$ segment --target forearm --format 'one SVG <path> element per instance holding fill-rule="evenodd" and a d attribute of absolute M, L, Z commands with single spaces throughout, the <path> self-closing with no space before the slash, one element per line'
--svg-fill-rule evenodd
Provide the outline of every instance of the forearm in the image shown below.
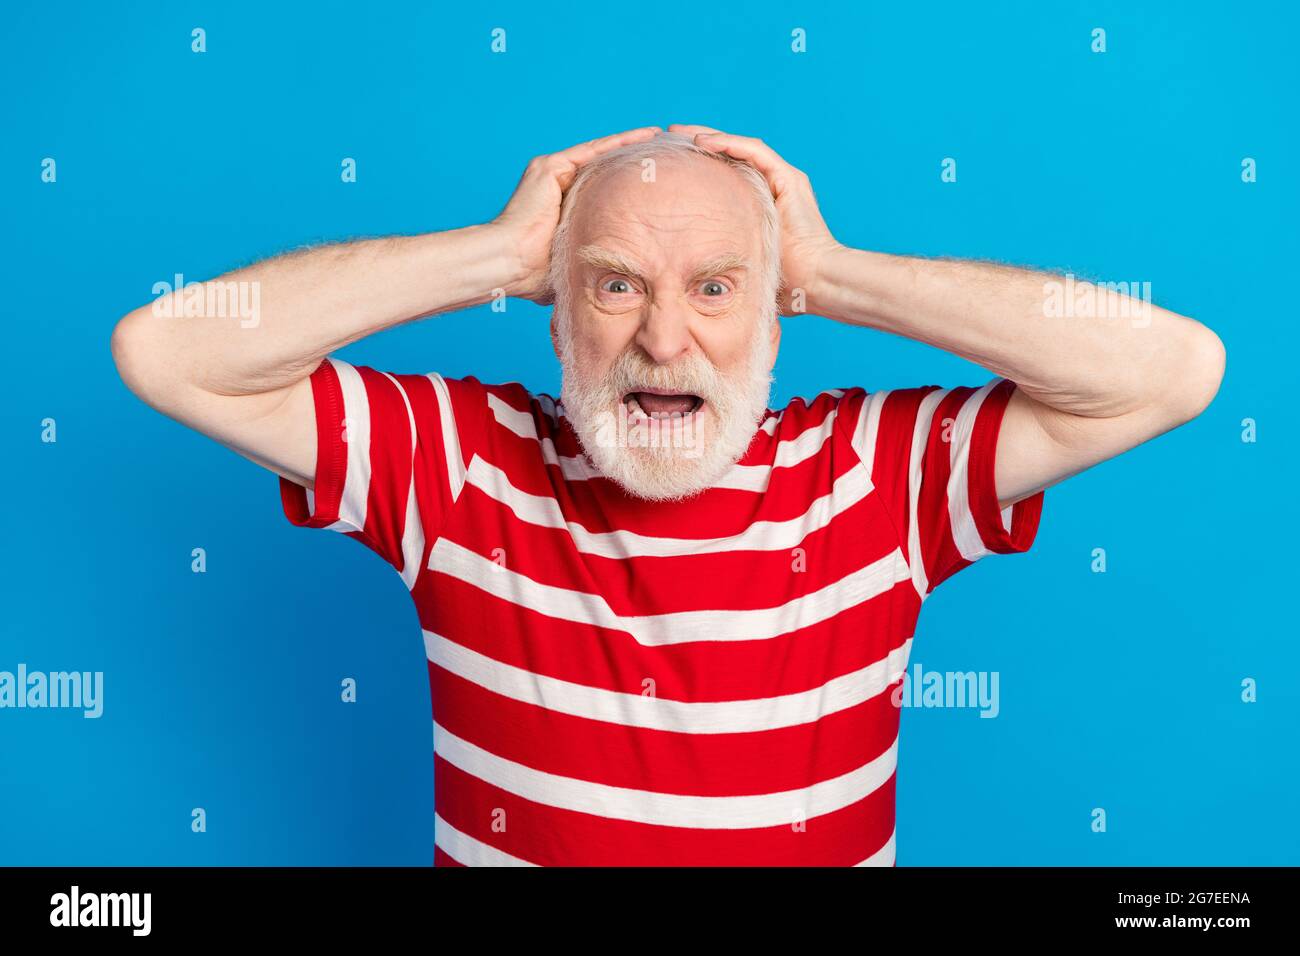
<path fill-rule="evenodd" d="M 844 248 L 826 256 L 808 310 L 850 324 L 864 325 L 924 342 L 959 355 L 1017 383 L 1028 396 L 1059 411 L 1086 417 L 1114 417 L 1165 404 L 1171 417 L 1194 416 L 1207 404 L 1219 382 L 1212 353 L 1222 350 L 1217 338 L 1201 324 L 1141 300 L 1078 281 L 1069 284 L 1061 277 L 993 264 L 900 257 Z"/>
<path fill-rule="evenodd" d="M 131 387 L 159 393 L 169 387 L 192 386 L 218 395 L 247 395 L 274 391 L 306 378 L 326 355 L 358 339 L 420 317 L 481 304 L 512 282 L 518 269 L 510 248 L 490 225 L 411 237 L 393 237 L 319 247 L 275 258 L 227 274 L 195 288 L 179 290 L 126 316 L 115 333 L 114 350 Z M 251 317 L 226 307 L 231 293 L 255 307 Z"/>

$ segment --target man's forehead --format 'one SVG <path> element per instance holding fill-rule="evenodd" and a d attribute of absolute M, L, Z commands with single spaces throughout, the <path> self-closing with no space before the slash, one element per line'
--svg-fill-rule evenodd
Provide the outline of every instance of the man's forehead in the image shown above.
<path fill-rule="evenodd" d="M 675 267 L 694 276 L 700 277 L 738 271 L 747 271 L 755 268 L 752 258 L 743 251 L 727 244 L 704 244 L 695 249 L 688 248 L 676 249 L 673 256 L 663 256 L 663 250 L 640 247 L 634 242 L 607 241 L 591 243 L 578 247 L 575 253 L 577 263 L 598 270 L 618 272 L 627 275 L 646 276 L 665 267 L 671 269 Z"/>
<path fill-rule="evenodd" d="M 700 264 L 730 257 L 732 266 L 745 265 L 756 259 L 760 243 L 761 215 L 752 189 L 736 171 L 715 160 L 704 158 L 692 163 L 660 163 L 652 181 L 646 181 L 637 167 L 609 171 L 583 195 L 580 208 L 574 210 L 574 249 L 586 252 L 576 258 L 593 265 L 608 264 L 612 254 L 647 266 L 651 261 Z"/>

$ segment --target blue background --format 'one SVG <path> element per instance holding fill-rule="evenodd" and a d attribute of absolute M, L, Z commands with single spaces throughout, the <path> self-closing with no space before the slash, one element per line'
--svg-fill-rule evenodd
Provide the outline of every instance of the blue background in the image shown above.
<path fill-rule="evenodd" d="M 1227 343 L 1228 375 L 1216 403 L 1197 421 L 1050 491 L 1033 553 L 984 561 L 942 586 L 923 613 L 912 660 L 930 670 L 999 671 L 1001 716 L 954 709 L 904 711 L 898 790 L 898 864 L 1300 864 L 1297 806 L 1300 648 L 1290 610 L 1294 518 L 1283 482 L 1296 472 L 1295 414 L 1282 400 L 1295 381 L 1297 231 L 1297 15 L 1292 5 L 1075 3 L 835 5 L 657 3 L 567 12 L 532 5 L 160 3 L 40 5 L 7 10 L 0 32 L 2 253 L 6 378 L 1 414 L 5 514 L 0 669 L 104 671 L 105 716 L 87 721 L 76 711 L 0 710 L 0 864 L 428 864 L 432 857 L 432 760 L 427 677 L 417 616 L 399 577 L 370 551 L 343 536 L 293 529 L 281 515 L 276 478 L 144 407 L 119 382 L 107 348 L 113 323 L 178 271 L 196 281 L 307 242 L 457 227 L 496 215 L 530 156 L 625 127 L 693 121 L 761 137 L 809 174 L 840 241 L 890 252 L 988 258 L 1110 280 L 1151 281 L 1156 303 L 1207 322 Z M 387 332 L 341 353 L 353 362 L 559 389 L 543 308 L 512 300 L 505 315 L 480 308 Z M 831 387 L 982 384 L 985 371 L 926 346 L 805 316 L 787 322 L 774 401 Z M 359 702 L 339 703 L 340 679 L 358 680 Z M 491 28 L 507 29 L 508 53 L 489 52 Z M 808 30 L 808 53 L 790 52 L 791 28 Z M 942 158 L 958 159 L 958 183 L 940 182 Z M 340 182 L 341 158 L 357 159 L 358 182 Z M 191 808 L 207 809 L 208 832 L 190 832 Z M 1242 679 L 1258 680 L 1259 702 L 1240 702 Z M 193 547 L 207 549 L 207 574 L 190 572 Z M 1090 52 L 1092 28 L 1107 29 L 1107 53 Z M 57 419 L 58 443 L 40 442 L 43 418 Z M 190 52 L 193 27 L 207 29 L 207 53 Z M 1258 183 L 1240 181 L 1245 156 L 1258 160 Z M 40 181 L 42 158 L 57 159 L 57 183 Z M 1258 421 L 1258 443 L 1241 442 L 1245 417 Z M 1091 551 L 1107 551 L 1108 572 L 1091 573 Z M 1107 833 L 1090 830 L 1094 807 L 1107 810 Z"/>

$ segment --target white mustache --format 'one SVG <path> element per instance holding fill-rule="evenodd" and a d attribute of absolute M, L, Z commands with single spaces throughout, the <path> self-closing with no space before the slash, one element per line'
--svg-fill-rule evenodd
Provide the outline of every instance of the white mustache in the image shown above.
<path fill-rule="evenodd" d="M 683 360 L 687 365 L 669 367 L 653 365 L 635 353 L 629 351 L 621 357 L 607 375 L 606 381 L 609 391 L 620 398 L 632 392 L 648 390 L 662 390 L 677 394 L 693 394 L 709 402 L 715 399 L 722 384 L 722 376 L 714 366 L 702 357 Z"/>

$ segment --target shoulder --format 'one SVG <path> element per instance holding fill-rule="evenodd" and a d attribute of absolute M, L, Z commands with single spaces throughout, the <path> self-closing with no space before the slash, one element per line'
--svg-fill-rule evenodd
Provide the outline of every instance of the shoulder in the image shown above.
<path fill-rule="evenodd" d="M 811 395 L 793 397 L 784 406 L 768 412 L 761 425 L 763 430 L 779 438 L 787 438 L 801 434 L 812 428 L 851 431 L 865 408 L 875 399 L 882 400 L 889 392 L 873 393 L 860 386 L 844 386 L 826 389 Z"/>
<path fill-rule="evenodd" d="M 779 442 L 826 440 L 833 435 L 849 444 L 869 466 L 879 443 L 909 444 L 919 422 L 924 419 L 928 423 L 936 411 L 946 411 L 953 405 L 960 406 L 970 389 L 946 389 L 936 384 L 897 388 L 870 390 L 862 386 L 846 386 L 830 388 L 809 397 L 794 397 L 778 411 L 768 413 L 762 427 Z"/>
<path fill-rule="evenodd" d="M 548 392 L 532 389 L 518 381 L 487 383 L 474 376 L 444 378 L 431 373 L 431 377 L 440 378 L 453 398 L 459 414 L 477 411 L 489 431 L 502 430 L 523 439 L 542 439 L 555 436 L 562 428 L 564 413 L 559 401 Z"/>
<path fill-rule="evenodd" d="M 446 432 L 450 427 L 463 433 L 480 431 L 493 420 L 522 435 L 533 435 L 557 420 L 556 400 L 544 392 L 534 392 L 518 381 L 490 382 L 473 375 L 458 375 L 435 371 L 413 372 L 374 367 L 329 356 L 313 374 L 314 386 L 327 398 L 335 394 L 350 414 L 377 418 L 383 411 L 408 420 L 419 429 L 436 428 Z"/>

